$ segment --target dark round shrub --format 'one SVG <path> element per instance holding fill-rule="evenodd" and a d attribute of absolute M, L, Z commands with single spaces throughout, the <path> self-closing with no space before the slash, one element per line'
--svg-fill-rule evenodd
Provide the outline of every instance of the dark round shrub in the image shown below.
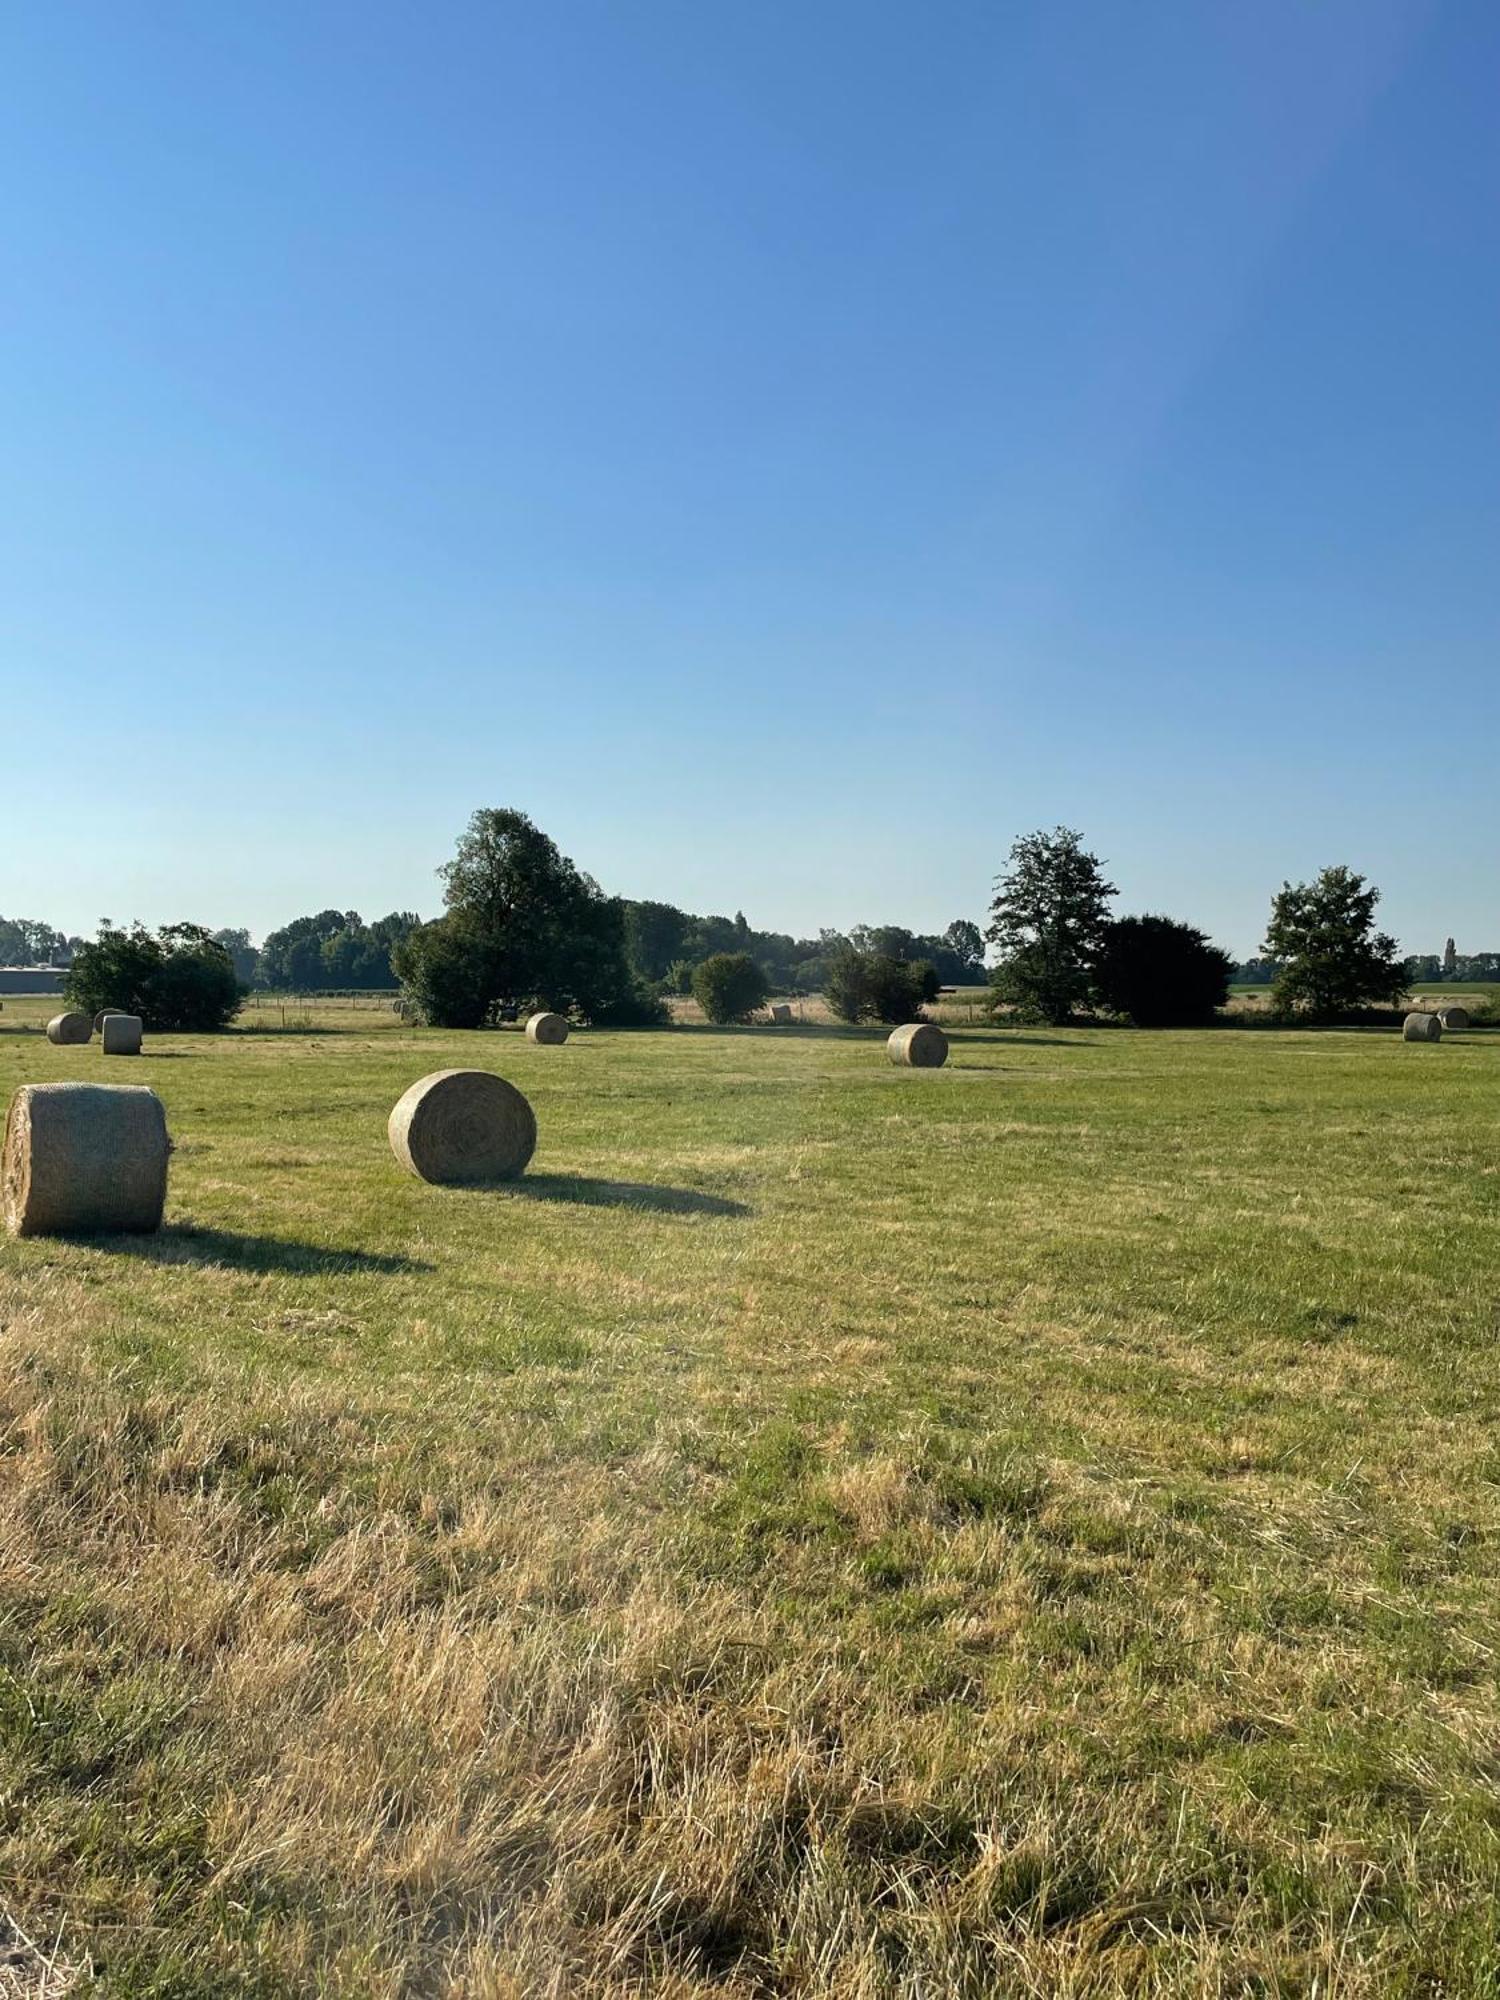
<path fill-rule="evenodd" d="M 746 953 L 719 953 L 705 960 L 695 968 L 692 978 L 693 994 L 708 1020 L 717 1025 L 745 1021 L 768 998 L 769 986 L 765 973 L 756 960 Z"/>
<path fill-rule="evenodd" d="M 1234 963 L 1197 928 L 1160 916 L 1122 918 L 1108 923 L 1094 973 L 1094 992 L 1103 1006 L 1143 1027 L 1204 1025 L 1226 1001 Z"/>
<path fill-rule="evenodd" d="M 840 1019 L 854 1023 L 870 1018 L 872 1013 L 869 977 L 870 957 L 847 948 L 835 952 L 827 959 L 823 987 L 823 996 L 830 1010 Z"/>
<path fill-rule="evenodd" d="M 593 1027 L 654 1028 L 670 1025 L 670 1011 L 654 983 L 638 976 L 630 976 L 610 998 L 597 1001 L 588 1009 L 587 1018 Z"/>
<path fill-rule="evenodd" d="M 925 998 L 935 997 L 938 984 L 935 974 L 930 966 L 924 968 L 903 960 L 876 954 L 871 961 L 869 980 L 870 1001 L 874 1017 L 882 1023 L 897 1026 L 918 1020 Z"/>
<path fill-rule="evenodd" d="M 926 1004 L 936 1001 L 941 991 L 942 980 L 936 967 L 929 960 L 916 960 L 911 962 L 909 969 L 914 980 L 921 1003 Z"/>
<path fill-rule="evenodd" d="M 910 962 L 879 953 L 863 953 L 848 949 L 835 953 L 828 963 L 823 995 L 833 1014 L 852 1023 L 873 1020 L 897 1026 L 918 1019 L 924 1002 L 935 997 L 940 986 L 935 970 L 926 962 Z"/>
<path fill-rule="evenodd" d="M 493 950 L 481 935 L 451 918 L 443 918 L 414 929 L 394 950 L 392 961 L 406 997 L 426 1024 L 455 1029 L 476 1029 L 491 1020 L 496 982 Z"/>
<path fill-rule="evenodd" d="M 202 926 L 181 923 L 152 932 L 138 924 L 126 930 L 103 926 L 96 940 L 76 949 L 64 990 L 70 1005 L 93 1016 L 107 1008 L 139 1016 L 148 1032 L 219 1032 L 234 1018 L 244 994 L 229 951 Z"/>

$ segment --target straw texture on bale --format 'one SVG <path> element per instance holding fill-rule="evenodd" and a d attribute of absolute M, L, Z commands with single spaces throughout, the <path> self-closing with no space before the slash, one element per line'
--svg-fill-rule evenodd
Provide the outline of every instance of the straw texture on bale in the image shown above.
<path fill-rule="evenodd" d="M 46 1031 L 49 1042 L 59 1045 L 82 1045 L 90 1041 L 94 1029 L 89 1015 L 78 1012 L 64 1012 L 49 1020 Z"/>
<path fill-rule="evenodd" d="M 103 1052 L 107 1055 L 139 1055 L 142 1047 L 143 1024 L 140 1018 L 122 1013 L 110 1013 L 105 1016 L 101 1030 Z"/>
<path fill-rule="evenodd" d="M 93 1018 L 93 1029 L 95 1033 L 102 1032 L 103 1024 L 106 1018 L 115 1015 L 123 1014 L 126 1010 L 110 1007 L 98 1011 Z"/>
<path fill-rule="evenodd" d="M 947 1061 L 948 1041 L 941 1029 L 932 1023 L 920 1022 L 906 1024 L 894 1030 L 888 1039 L 887 1047 L 889 1058 L 896 1065 L 918 1067 L 940 1067 Z"/>
<path fill-rule="evenodd" d="M 422 1179 L 441 1184 L 480 1183 L 513 1178 L 522 1174 L 536 1147 L 537 1131 L 534 1113 L 525 1096 L 505 1079 L 488 1072 L 460 1069 L 435 1072 L 414 1083 L 394 1106 L 387 1126 L 392 1149 L 400 1163 Z"/>
<path fill-rule="evenodd" d="M 15 1236 L 154 1231 L 160 1227 L 166 1194 L 170 1144 L 163 1105 L 147 1087 L 58 1082 L 20 1086 L 12 1098 L 6 1124 L 0 1172 L 0 1199 L 7 1231 Z"/>
<path fill-rule="evenodd" d="M 770 1019 L 773 1024 L 783 1025 L 788 1024 L 792 1021 L 792 1007 L 786 1003 L 773 1003 L 769 1008 Z"/>
<path fill-rule="evenodd" d="M 1416 1042 L 1438 1042 L 1442 1037 L 1442 1024 L 1437 1014 L 1416 1012 L 1406 1015 L 1403 1027 L 1404 1040 Z"/>
<path fill-rule="evenodd" d="M 569 1025 L 565 1017 L 557 1013 L 544 1011 L 533 1014 L 526 1022 L 525 1034 L 532 1042 L 543 1045 L 553 1046 L 562 1044 L 568 1039 Z"/>
<path fill-rule="evenodd" d="M 1451 1032 L 1460 1032 L 1468 1030 L 1472 1024 L 1468 1010 L 1459 1004 L 1442 1007 L 1438 1012 L 1438 1018 L 1444 1030 Z"/>

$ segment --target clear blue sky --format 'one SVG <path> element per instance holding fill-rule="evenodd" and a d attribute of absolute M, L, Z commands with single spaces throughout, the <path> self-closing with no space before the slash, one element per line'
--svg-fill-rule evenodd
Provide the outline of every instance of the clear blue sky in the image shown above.
<path fill-rule="evenodd" d="M 1185 0 L 1180 4 L 720 0 L 203 5 L 201 0 L 25 0 L 0 22 L 5 485 L 0 500 L 0 909 L 91 931 L 98 916 L 271 926 L 321 906 L 438 908 L 434 871 L 475 805 L 522 806 L 608 888 L 785 927 L 979 917 L 1013 835 L 1064 820 L 1106 857 L 1126 908 L 1197 920 L 1238 953 L 1258 945 L 1271 890 L 1337 860 L 1371 873 L 1408 949 L 1500 948 L 1496 774 L 1500 740 L 1500 9 L 1490 0 Z"/>

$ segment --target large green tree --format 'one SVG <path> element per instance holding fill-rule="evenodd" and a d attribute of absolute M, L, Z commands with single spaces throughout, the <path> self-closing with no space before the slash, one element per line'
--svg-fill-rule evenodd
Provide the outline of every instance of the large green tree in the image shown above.
<path fill-rule="evenodd" d="M 1312 883 L 1284 884 L 1274 899 L 1263 950 L 1282 965 L 1272 988 L 1276 1005 L 1318 1021 L 1331 1021 L 1371 1003 L 1396 1003 L 1407 989 L 1407 971 L 1394 938 L 1375 929 L 1374 913 L 1381 892 L 1346 866 L 1325 867 Z"/>
<path fill-rule="evenodd" d="M 659 1019 L 659 1011 L 630 969 L 626 952 L 624 905 L 603 893 L 525 814 L 509 809 L 482 809 L 474 813 L 451 861 L 439 871 L 445 886 L 446 916 L 411 933 L 395 950 L 395 969 L 427 1018 L 439 1025 L 467 1027 L 541 1006 L 596 1022 L 626 1023 Z"/>
<path fill-rule="evenodd" d="M 1041 830 L 1018 839 L 1010 850 L 1010 871 L 998 879 L 986 936 L 1001 954 L 991 983 L 996 1000 L 1027 1018 L 1061 1025 L 1086 1003 L 1109 917 L 1109 903 L 1118 891 L 1104 879 L 1099 859 L 1083 847 L 1079 833 L 1060 825 L 1050 833 Z"/>

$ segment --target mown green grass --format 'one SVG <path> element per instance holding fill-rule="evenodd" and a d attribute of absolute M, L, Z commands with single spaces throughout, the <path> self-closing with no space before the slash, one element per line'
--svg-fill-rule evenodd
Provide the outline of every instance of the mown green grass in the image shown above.
<path fill-rule="evenodd" d="M 45 1045 L 9 1004 L 0 1021 L 0 1091 L 53 1075 L 150 1082 L 177 1139 L 168 1228 L 157 1240 L 0 1246 L 5 1502 L 0 1557 L 0 1877 L 10 1915 L 113 1993 L 1499 1993 L 1495 1531 L 1500 1527 L 1500 1034 L 1410 1046 L 1391 1033 L 958 1032 L 945 1071 L 897 1072 L 874 1035 L 818 1030 L 576 1035 L 561 1051 L 339 1013 L 322 1033 L 154 1040 L 138 1064 Z M 531 1175 L 507 1190 L 436 1190 L 400 1174 L 384 1141 L 386 1111 L 415 1076 L 458 1063 L 500 1068 L 533 1098 L 542 1135 Z"/>

